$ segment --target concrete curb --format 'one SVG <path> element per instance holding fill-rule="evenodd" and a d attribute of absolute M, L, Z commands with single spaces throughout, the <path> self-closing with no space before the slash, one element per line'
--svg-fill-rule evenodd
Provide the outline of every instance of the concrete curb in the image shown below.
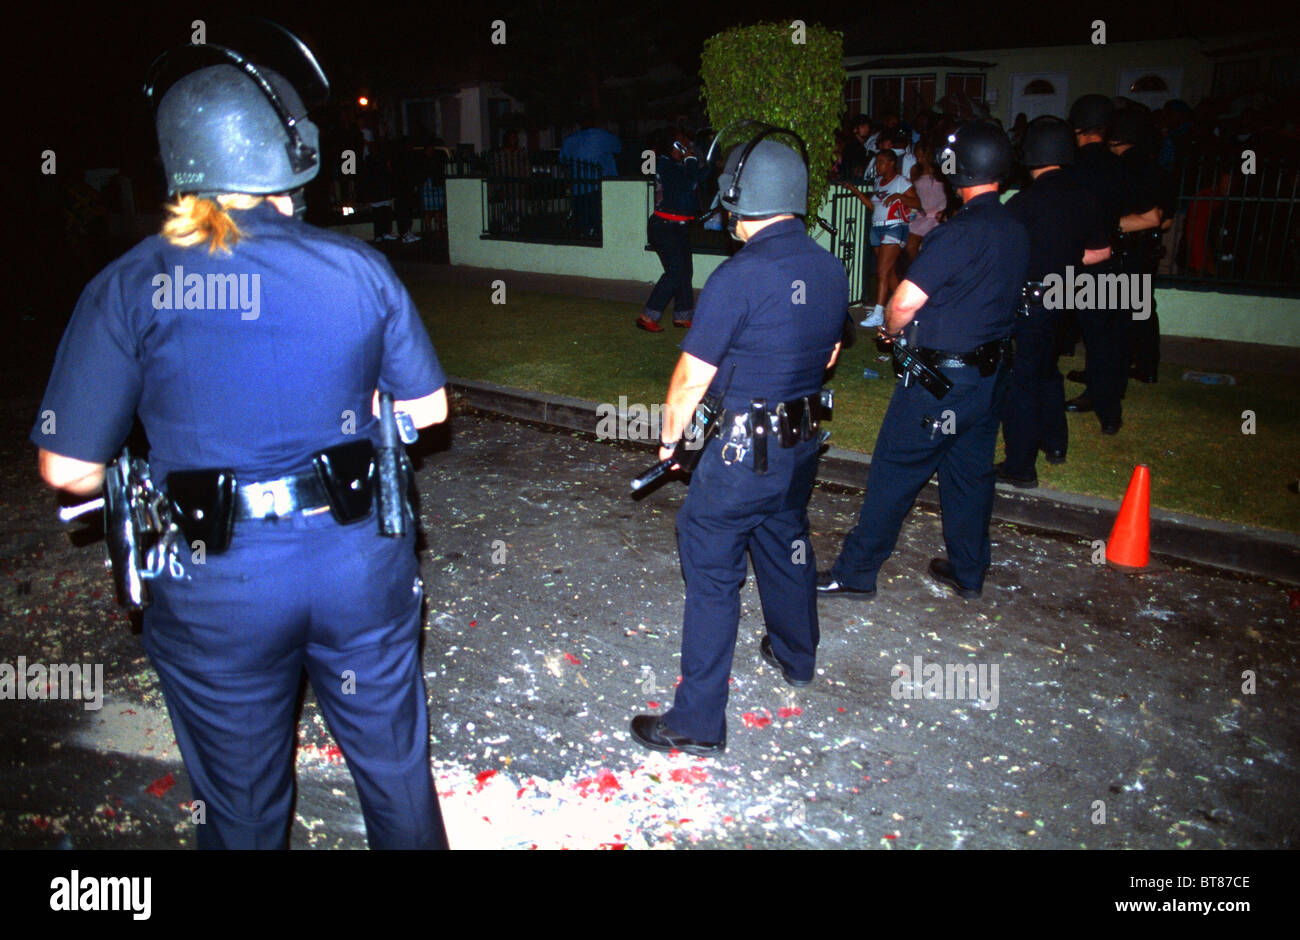
<path fill-rule="evenodd" d="M 1151 552 L 1177 560 L 1300 584 L 1300 535 L 1241 525 L 1156 509 L 1151 510 Z M 1084 495 L 1042 488 L 1028 491 L 1000 484 L 992 513 L 996 519 L 1092 539 L 1107 539 L 1120 503 Z M 594 434 L 597 425 L 596 402 L 535 392 L 453 377 L 449 380 L 452 388 L 474 408 L 561 428 Z M 832 447 L 822 456 L 818 480 L 863 489 L 870 463 L 870 456 Z M 932 479 L 922 491 L 917 500 L 936 507 L 939 503 L 938 485 Z"/>

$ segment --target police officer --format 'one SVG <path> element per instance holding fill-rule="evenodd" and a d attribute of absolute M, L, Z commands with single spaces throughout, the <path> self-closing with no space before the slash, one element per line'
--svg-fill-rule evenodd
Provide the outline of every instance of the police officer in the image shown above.
<path fill-rule="evenodd" d="M 381 538 L 364 465 L 353 475 L 318 469 L 351 461 L 379 435 L 371 410 L 378 391 L 391 393 L 419 427 L 446 419 L 445 376 L 413 303 L 382 255 L 355 239 L 312 228 L 295 217 L 303 186 L 319 172 L 319 134 L 285 73 L 214 43 L 175 50 L 156 64 L 149 84 L 171 206 L 162 234 L 145 240 L 98 274 L 84 290 L 60 345 L 39 420 L 32 433 L 46 482 L 70 493 L 93 494 L 137 413 L 150 441 L 150 468 L 189 525 L 212 527 L 206 547 L 187 540 L 152 586 L 153 603 L 144 613 L 143 644 L 159 676 L 181 753 L 206 819 L 196 830 L 199 848 L 285 848 L 292 819 L 295 705 L 304 668 L 356 782 L 371 847 L 446 848 L 446 838 L 430 773 L 428 716 L 418 647 L 422 598 L 412 525 L 404 538 Z M 294 64 L 324 80 L 305 46 L 285 34 L 304 58 Z"/>
<path fill-rule="evenodd" d="M 706 390 L 719 397 L 725 409 L 717 423 L 718 437 L 705 445 L 676 523 L 686 593 L 679 684 L 672 709 L 663 715 L 638 715 L 632 722 L 632 736 L 648 749 L 706 755 L 719 753 L 725 748 L 728 685 L 740 614 L 739 592 L 746 575 L 746 552 L 752 559 L 768 632 L 759 649 L 790 685 L 804 686 L 812 682 L 819 636 L 814 587 L 815 572 L 806 507 L 817 468 L 822 381 L 838 354 L 848 306 L 848 280 L 842 265 L 808 236 L 801 217 L 807 212 L 807 160 L 780 139 L 776 128 L 765 127 L 728 155 L 720 180 L 721 203 L 728 212 L 731 231 L 744 246 L 709 277 L 699 299 L 694 322 L 668 388 L 661 457 L 666 460 Z"/>
<path fill-rule="evenodd" d="M 1040 449 L 1049 463 L 1064 463 L 1068 442 L 1063 380 L 1057 365 L 1063 310 L 1044 303 L 1048 296 L 1044 280 L 1053 275 L 1064 280 L 1072 271 L 1108 259 L 1112 250 L 1099 207 L 1091 194 L 1061 169 L 1074 163 L 1075 137 L 1066 120 L 1044 115 L 1027 124 L 1023 140 L 1023 162 L 1034 182 L 1009 200 L 1006 208 L 1025 226 L 1031 242 L 1027 278 L 1014 327 L 1015 356 L 1001 414 L 1007 459 L 996 467 L 998 481 L 1029 489 L 1037 485 L 1036 460 Z"/>
<path fill-rule="evenodd" d="M 1155 136 L 1148 115 L 1129 108 L 1114 115 L 1108 137 L 1108 147 L 1122 162 L 1130 177 L 1130 192 L 1120 220 L 1120 232 L 1117 239 L 1120 269 L 1124 274 L 1153 279 L 1160 261 L 1162 232 L 1169 224 L 1165 218 L 1172 214 L 1171 195 L 1163 174 L 1151 151 Z M 1132 363 L 1130 376 L 1148 385 L 1157 381 L 1160 350 L 1159 326 L 1154 291 L 1149 295 L 1149 308 L 1141 316 L 1135 311 L 1129 330 L 1128 358 Z"/>
<path fill-rule="evenodd" d="M 1086 383 L 1086 391 L 1066 403 L 1069 412 L 1096 411 L 1103 435 L 1117 434 L 1122 424 L 1122 401 L 1127 383 L 1128 328 L 1131 311 L 1113 305 L 1104 309 L 1096 307 L 1075 312 L 1086 350 L 1084 375 L 1069 374 L 1071 379 L 1082 378 Z M 1101 208 L 1106 231 L 1113 237 L 1118 233 L 1121 217 L 1131 197 L 1131 179 L 1119 159 L 1107 147 L 1106 140 L 1114 109 L 1110 99 L 1095 93 L 1079 98 L 1070 109 L 1069 119 L 1075 134 L 1077 149 L 1070 176 L 1092 194 Z M 1096 263 L 1092 275 L 1113 275 L 1121 272 L 1116 258 Z"/>
<path fill-rule="evenodd" d="M 988 123 L 967 123 L 951 134 L 939 160 L 953 164 L 952 181 L 964 203 L 951 219 L 928 234 L 915 261 L 889 302 L 882 337 L 897 337 L 909 326 L 911 350 L 948 378 L 952 387 L 940 398 L 922 384 L 903 379 L 896 385 L 873 451 L 863 508 L 833 567 L 817 576 L 819 594 L 867 599 L 875 596 L 877 573 L 894 548 L 904 518 L 922 486 L 938 470 L 947 558 L 931 560 L 930 575 L 964 597 L 979 597 L 990 556 L 988 529 L 995 483 L 993 459 L 1013 321 L 1027 267 L 1029 248 L 1025 228 L 998 200 L 999 183 L 1012 168 L 1010 141 L 1000 129 Z"/>
<path fill-rule="evenodd" d="M 669 301 L 674 301 L 673 326 L 688 329 L 692 324 L 694 302 L 692 250 L 689 241 L 689 225 L 695 220 L 700 208 L 700 184 L 706 180 L 711 169 L 692 152 L 690 139 L 683 128 L 673 130 L 671 145 L 658 154 L 655 162 L 656 178 L 656 202 L 654 211 L 648 220 L 648 242 L 659 256 L 664 272 L 654 287 L 636 324 L 638 328 L 651 332 L 662 332 L 660 321 Z"/>

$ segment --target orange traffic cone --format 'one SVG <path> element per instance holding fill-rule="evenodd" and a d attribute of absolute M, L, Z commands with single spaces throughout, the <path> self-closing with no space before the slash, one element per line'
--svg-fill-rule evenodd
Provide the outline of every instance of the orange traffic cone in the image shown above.
<path fill-rule="evenodd" d="M 1136 571 L 1146 569 L 1150 563 L 1149 541 L 1150 471 L 1148 466 L 1140 464 L 1135 467 L 1118 515 L 1106 545 L 1106 557 L 1108 564 L 1121 570 Z"/>

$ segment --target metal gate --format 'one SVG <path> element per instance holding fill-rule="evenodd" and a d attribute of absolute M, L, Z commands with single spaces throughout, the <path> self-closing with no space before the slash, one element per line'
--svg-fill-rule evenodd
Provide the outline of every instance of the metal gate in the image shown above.
<path fill-rule="evenodd" d="M 869 209 L 849 190 L 832 184 L 831 201 L 831 220 L 833 253 L 844 264 L 849 281 L 851 305 L 866 304 L 872 254 L 869 248 L 868 237 L 871 221 Z"/>

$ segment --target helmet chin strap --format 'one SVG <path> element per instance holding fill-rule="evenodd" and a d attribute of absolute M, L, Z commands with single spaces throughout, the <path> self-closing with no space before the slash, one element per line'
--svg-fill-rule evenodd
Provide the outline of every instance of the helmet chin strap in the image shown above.
<path fill-rule="evenodd" d="M 737 226 L 740 218 L 734 213 L 728 212 L 727 230 L 731 238 L 739 242 L 743 243 L 745 239 L 741 238 L 737 232 Z"/>
<path fill-rule="evenodd" d="M 304 187 L 298 187 L 289 193 L 292 203 L 294 216 L 300 220 L 304 219 L 307 206 L 306 205 L 304 193 Z"/>

